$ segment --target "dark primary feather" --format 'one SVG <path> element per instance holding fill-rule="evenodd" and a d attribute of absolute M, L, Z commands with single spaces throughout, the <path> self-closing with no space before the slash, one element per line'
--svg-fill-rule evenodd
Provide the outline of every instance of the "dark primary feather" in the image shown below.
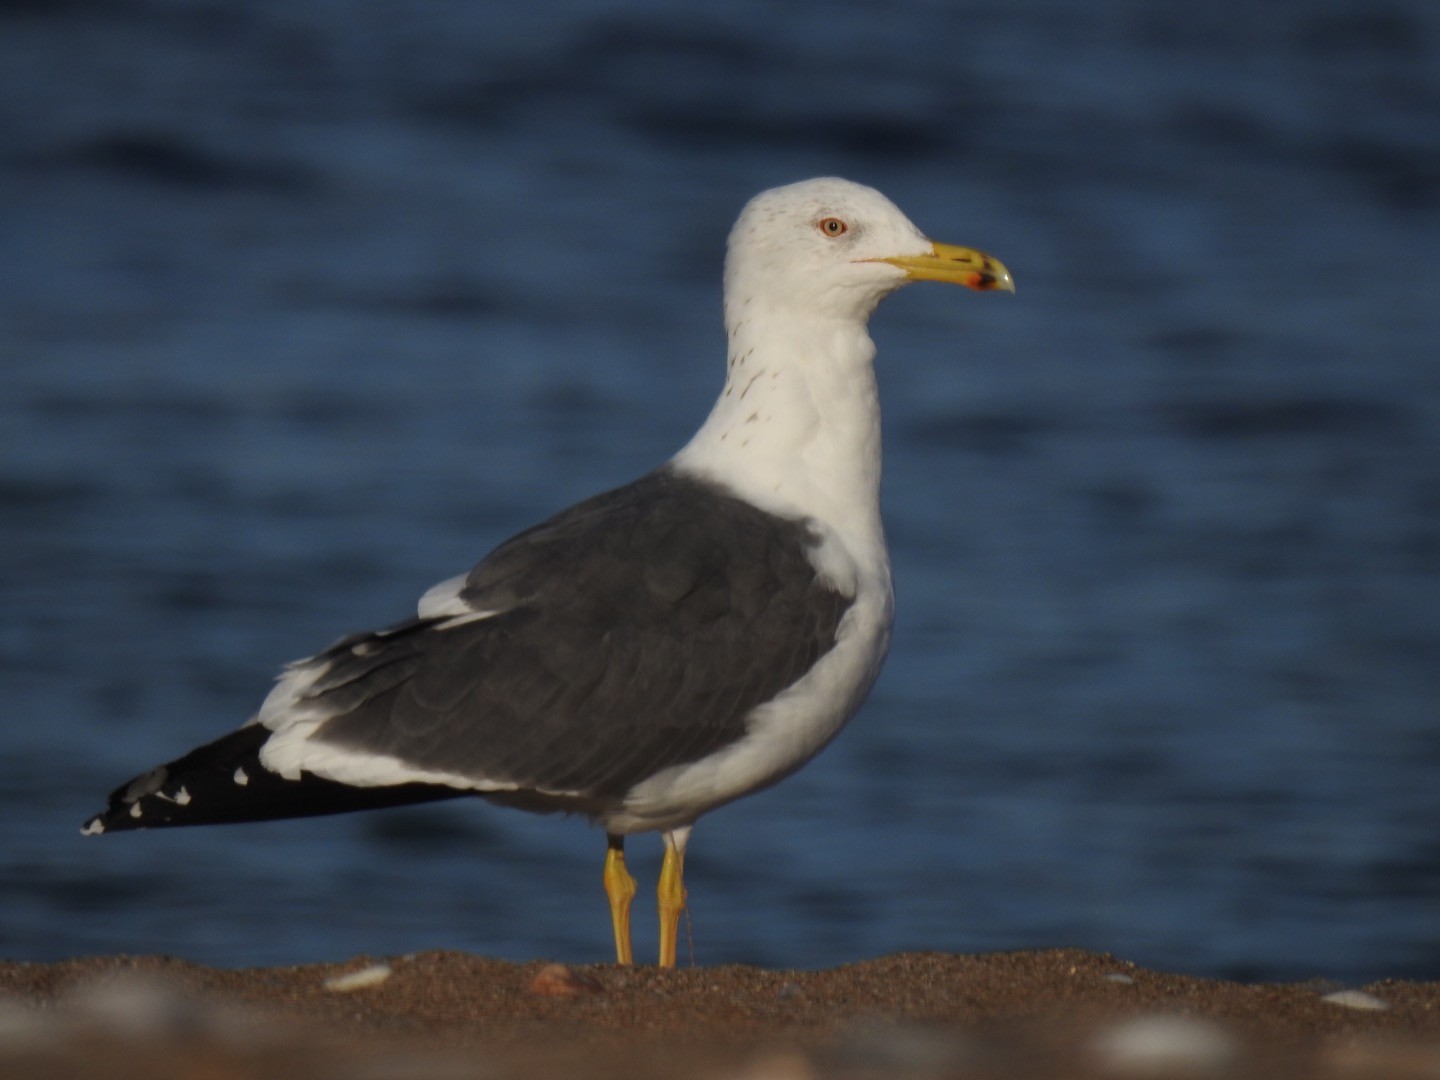
<path fill-rule="evenodd" d="M 257 752 L 271 732 L 255 724 L 238 729 L 163 766 L 150 770 L 111 793 L 106 810 L 90 819 L 85 826 L 86 832 L 107 832 L 182 825 L 230 823 L 324 815 L 455 798 L 465 793 L 444 786 L 411 784 L 380 788 L 357 788 L 305 774 L 297 781 L 288 781 L 260 765 Z M 245 782 L 237 783 L 237 769 Z M 136 804 L 141 807 L 138 815 L 132 812 Z"/>
<path fill-rule="evenodd" d="M 808 555 L 816 540 L 807 521 L 775 518 L 716 486 L 662 469 L 622 488 L 589 499 L 502 544 L 470 573 L 460 594 L 474 610 L 500 613 L 450 627 L 451 617 L 412 619 L 384 630 L 351 635 L 299 666 L 321 670 L 301 702 L 332 714 L 313 737 L 336 746 L 395 757 L 408 765 L 514 787 L 487 797 L 532 809 L 570 809 L 594 814 L 619 803 L 631 787 L 664 768 L 697 761 L 743 737 L 748 713 L 798 680 L 831 647 L 850 599 L 819 578 Z M 449 797 L 462 791 L 423 783 L 360 789 L 310 776 L 290 782 L 260 767 L 257 754 L 269 730 L 251 724 L 117 790 L 100 821 L 109 829 L 308 815 Z M 180 808 L 167 799 L 187 783 L 191 802 Z M 236 786 L 231 774 L 243 762 L 252 783 Z M 128 812 L 138 797 L 143 803 L 139 820 Z"/>

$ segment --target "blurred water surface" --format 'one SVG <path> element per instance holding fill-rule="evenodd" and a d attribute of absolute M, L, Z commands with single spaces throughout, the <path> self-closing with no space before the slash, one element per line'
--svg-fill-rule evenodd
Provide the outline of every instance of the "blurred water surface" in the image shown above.
<path fill-rule="evenodd" d="M 1251 977 L 1440 976 L 1440 364 L 1440 10 L 1426 0 L 1158 6 L 1134 0 L 774 5 L 727 0 L 690 15 L 659 3 L 513 5 L 142 0 L 41 4 L 0 5 L 0 667 L 6 718 L 0 769 L 0 956 L 37 961 L 90 952 L 159 951 L 232 966 L 455 947 L 515 958 L 606 959 L 610 935 L 599 884 L 601 834 L 580 824 L 462 803 L 346 818 L 81 840 L 77 825 L 118 782 L 246 719 L 281 664 L 350 631 L 403 617 L 425 587 L 466 567 L 518 528 L 666 458 L 702 419 L 722 377 L 718 281 L 725 233 L 743 201 L 760 188 L 828 172 L 878 185 L 934 237 L 991 249 L 1016 272 L 1016 298 L 916 287 L 887 302 L 874 320 L 886 417 L 886 512 L 900 597 L 893 655 L 868 708 L 824 756 L 784 785 L 702 820 L 689 861 L 695 958 L 819 967 L 898 950 L 1087 946 L 1170 969 Z M 631 861 L 653 883 L 659 844 L 638 842 Z"/>

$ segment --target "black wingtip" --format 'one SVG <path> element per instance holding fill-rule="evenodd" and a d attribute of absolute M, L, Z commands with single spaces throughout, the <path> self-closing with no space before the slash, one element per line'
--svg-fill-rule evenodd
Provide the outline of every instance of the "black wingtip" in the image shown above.
<path fill-rule="evenodd" d="M 471 793 L 449 787 L 416 783 L 384 787 L 355 787 L 303 773 L 296 779 L 287 779 L 269 770 L 260 762 L 259 751 L 273 733 L 253 723 L 228 734 L 168 764 L 149 770 L 112 792 L 105 810 L 87 820 L 80 830 L 85 835 L 187 825 L 236 823 L 324 815 L 455 798 Z"/>

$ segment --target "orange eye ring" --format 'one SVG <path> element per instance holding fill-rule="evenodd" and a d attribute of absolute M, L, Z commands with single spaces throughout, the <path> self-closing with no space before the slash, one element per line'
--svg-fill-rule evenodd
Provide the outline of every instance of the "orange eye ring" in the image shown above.
<path fill-rule="evenodd" d="M 843 220 L 834 216 L 825 218 L 817 222 L 817 229 L 828 238 L 837 238 L 848 232 L 849 225 Z"/>

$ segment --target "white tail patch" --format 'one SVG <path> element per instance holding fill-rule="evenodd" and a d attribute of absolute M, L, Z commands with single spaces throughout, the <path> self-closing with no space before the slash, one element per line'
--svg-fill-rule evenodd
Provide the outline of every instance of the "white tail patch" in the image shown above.
<path fill-rule="evenodd" d="M 325 720 L 305 718 L 296 720 L 270 737 L 260 750 L 260 765 L 288 780 L 298 780 L 305 771 L 321 778 L 357 787 L 382 787 L 413 783 L 441 785 L 464 791 L 514 791 L 520 787 L 515 781 L 424 768 L 385 753 L 327 743 L 315 734 Z M 582 799 L 583 792 L 537 789 L 537 793 L 558 798 Z"/>

